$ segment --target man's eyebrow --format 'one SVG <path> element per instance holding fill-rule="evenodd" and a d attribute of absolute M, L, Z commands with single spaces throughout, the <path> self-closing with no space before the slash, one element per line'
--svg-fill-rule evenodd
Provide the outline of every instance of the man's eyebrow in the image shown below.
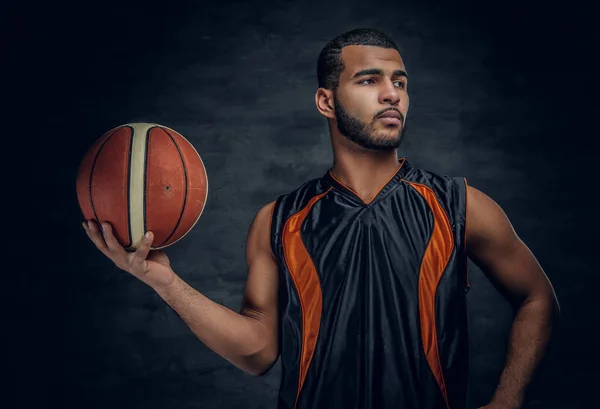
<path fill-rule="evenodd" d="M 354 74 L 351 78 L 352 79 L 362 76 L 367 75 L 378 75 L 382 76 L 384 75 L 382 70 L 381 69 L 373 68 L 368 68 L 370 69 L 365 69 L 358 72 Z M 395 70 L 392 76 L 403 76 L 407 78 L 408 78 L 408 76 L 406 72 L 402 70 Z"/>

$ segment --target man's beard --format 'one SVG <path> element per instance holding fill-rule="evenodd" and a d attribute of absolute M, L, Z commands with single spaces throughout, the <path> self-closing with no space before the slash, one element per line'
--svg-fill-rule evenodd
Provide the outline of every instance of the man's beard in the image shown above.
<path fill-rule="evenodd" d="M 339 132 L 349 140 L 366 149 L 380 151 L 390 151 L 399 148 L 404 139 L 405 129 L 406 128 L 404 118 L 402 114 L 401 123 L 397 130 L 396 136 L 386 135 L 377 135 L 373 128 L 373 124 L 365 124 L 355 117 L 350 115 L 343 107 L 338 98 L 334 97 L 335 107 L 335 115 Z"/>

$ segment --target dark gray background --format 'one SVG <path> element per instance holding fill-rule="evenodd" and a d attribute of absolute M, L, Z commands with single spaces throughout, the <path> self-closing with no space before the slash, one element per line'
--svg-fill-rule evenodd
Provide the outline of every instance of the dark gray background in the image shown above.
<path fill-rule="evenodd" d="M 437 4 L 433 2 L 239 2 L 222 1 L 192 5 L 175 3 L 126 5 L 107 4 L 9 4 L 1 42 L 5 89 L 5 142 L 17 144 L 17 151 L 6 149 L 4 161 L 11 166 L 5 187 L 14 210 L 6 224 L 17 221 L 17 248 L 8 249 L 5 288 L 8 387 L 22 407 L 135 408 L 275 408 L 280 366 L 258 379 L 240 371 L 202 345 L 177 316 L 152 290 L 116 268 L 94 248 L 83 232 L 75 191 L 76 168 L 88 147 L 107 130 L 127 122 L 154 122 L 176 129 L 193 143 L 204 161 L 210 179 L 206 211 L 188 237 L 167 249 L 175 271 L 188 283 L 216 301 L 238 311 L 246 273 L 244 246 L 248 227 L 258 208 L 309 179 L 321 176 L 331 165 L 332 155 L 326 123 L 314 107 L 317 53 L 336 34 L 357 27 L 374 27 L 389 32 L 400 45 L 410 77 L 407 139 L 399 153 L 414 165 L 445 174 L 467 177 L 469 183 L 496 199 L 508 215 L 520 236 L 536 255 L 554 285 L 562 308 L 562 319 L 555 341 L 532 387 L 526 408 L 586 408 L 594 405 L 597 386 L 598 305 L 595 287 L 598 283 L 597 250 L 596 121 L 598 117 L 595 26 L 592 9 L 564 3 L 562 8 L 517 2 Z M 512 309 L 476 267 L 470 263 L 469 319 L 472 338 L 471 405 L 483 405 L 491 396 L 501 372 Z"/>

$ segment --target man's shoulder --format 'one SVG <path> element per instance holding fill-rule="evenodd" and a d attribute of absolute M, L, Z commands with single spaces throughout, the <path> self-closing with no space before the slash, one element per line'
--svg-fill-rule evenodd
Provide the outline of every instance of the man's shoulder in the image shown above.
<path fill-rule="evenodd" d="M 279 195 L 273 203 L 273 212 L 277 214 L 278 216 L 287 217 L 292 214 L 296 213 L 304 208 L 309 204 L 311 200 L 328 192 L 328 191 L 331 186 L 325 181 L 323 177 L 318 177 L 307 180 L 296 187 L 286 192 Z"/>
<path fill-rule="evenodd" d="M 324 182 L 322 177 L 319 177 L 307 180 L 291 190 L 289 190 L 279 195 L 276 201 L 280 201 L 285 199 L 296 198 L 307 196 L 314 196 L 324 192 L 327 189 L 328 185 Z"/>
<path fill-rule="evenodd" d="M 412 183 L 425 185 L 432 188 L 449 187 L 454 186 L 457 182 L 461 182 L 464 180 L 464 176 L 458 176 L 449 172 L 445 173 L 440 171 L 433 170 L 427 167 L 422 167 L 411 165 L 410 168 L 403 177 L 403 180 Z"/>

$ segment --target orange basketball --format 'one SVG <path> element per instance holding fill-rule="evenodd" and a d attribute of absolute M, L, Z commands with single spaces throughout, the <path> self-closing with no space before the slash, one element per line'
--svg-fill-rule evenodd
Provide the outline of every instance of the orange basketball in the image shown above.
<path fill-rule="evenodd" d="M 79 205 L 86 220 L 94 219 L 98 222 L 109 222 L 118 241 L 129 250 L 136 249 L 146 231 L 152 231 L 154 235 L 152 249 L 164 248 L 176 242 L 186 235 L 198 221 L 207 200 L 208 186 L 207 174 L 201 158 L 191 143 L 176 131 L 161 125 L 146 123 L 130 123 L 112 129 L 95 142 L 85 155 L 78 170 L 76 185 Z"/>

